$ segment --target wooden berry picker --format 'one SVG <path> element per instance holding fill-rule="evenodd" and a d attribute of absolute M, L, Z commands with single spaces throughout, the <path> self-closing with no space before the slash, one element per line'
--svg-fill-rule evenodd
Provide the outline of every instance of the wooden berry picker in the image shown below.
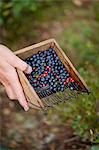
<path fill-rule="evenodd" d="M 72 64 L 68 58 L 62 50 L 54 39 L 50 39 L 39 43 L 22 49 L 14 53 L 28 64 L 32 67 L 33 71 L 30 75 L 25 74 L 21 71 L 17 69 L 17 70 L 19 77 L 21 83 L 26 97 L 28 102 L 29 102 L 30 107 L 38 109 L 42 109 L 45 110 L 67 100 L 74 98 L 80 93 L 88 93 L 89 95 L 89 91 L 86 84 Z"/>

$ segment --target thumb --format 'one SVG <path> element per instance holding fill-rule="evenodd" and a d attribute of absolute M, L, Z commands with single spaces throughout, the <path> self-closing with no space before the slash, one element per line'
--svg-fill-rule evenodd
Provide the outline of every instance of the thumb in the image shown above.
<path fill-rule="evenodd" d="M 30 74 L 32 71 L 32 67 L 31 67 L 25 62 L 15 55 L 13 53 L 10 49 L 3 45 L 0 45 L 0 55 L 10 64 L 14 67 L 15 67 L 21 70 L 21 71 L 25 71 L 23 72 Z"/>
<path fill-rule="evenodd" d="M 14 63 L 14 67 L 15 67 L 21 70 L 22 71 L 23 71 L 28 74 L 30 74 L 32 71 L 32 67 L 30 66 L 25 62 L 16 56 L 14 57 L 16 57 L 16 61 Z"/>

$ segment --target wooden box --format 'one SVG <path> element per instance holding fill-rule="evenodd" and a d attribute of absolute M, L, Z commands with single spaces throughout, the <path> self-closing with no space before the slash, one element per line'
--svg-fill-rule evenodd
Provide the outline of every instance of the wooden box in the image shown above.
<path fill-rule="evenodd" d="M 86 84 L 75 68 L 66 55 L 54 39 L 51 39 L 44 41 L 37 44 L 35 44 L 31 46 L 21 49 L 15 52 L 16 55 L 23 60 L 24 60 L 29 57 L 33 55 L 34 54 L 38 53 L 39 51 L 43 51 L 47 50 L 51 47 L 54 48 L 54 49 L 56 52 L 61 61 L 64 65 L 70 74 L 74 79 L 75 81 L 79 82 L 80 87 L 82 88 L 84 92 L 89 93 L 89 90 Z M 33 88 L 30 84 L 28 80 L 23 72 L 17 69 L 18 75 L 26 97 L 28 102 L 29 102 L 30 107 L 38 109 L 41 108 L 45 107 L 44 106 L 41 99 L 39 97 Z"/>

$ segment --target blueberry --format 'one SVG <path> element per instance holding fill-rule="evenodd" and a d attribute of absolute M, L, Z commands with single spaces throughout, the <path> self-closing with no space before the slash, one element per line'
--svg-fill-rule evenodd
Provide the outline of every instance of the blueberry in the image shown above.
<path fill-rule="evenodd" d="M 53 81 L 50 79 L 49 82 L 50 83 Z"/>
<path fill-rule="evenodd" d="M 63 70 L 60 70 L 60 73 L 63 73 Z"/>
<path fill-rule="evenodd" d="M 52 86 L 55 84 L 52 82 L 49 84 Z"/>
<path fill-rule="evenodd" d="M 51 56 L 49 55 L 51 54 L 48 50 L 47 55 L 47 56 Z"/>
<path fill-rule="evenodd" d="M 57 89 L 58 89 L 59 92 L 61 89 L 60 85 Z"/>
<path fill-rule="evenodd" d="M 34 88 L 37 92 L 38 87 L 42 88 L 44 84 L 45 86 L 47 83 L 50 87 L 51 91 L 55 92 L 54 93 L 58 91 L 64 91 L 65 85 L 64 86 L 64 81 L 70 76 L 66 69 L 62 63 L 59 59 L 59 58 L 56 53 L 53 49 L 54 48 L 49 48 L 48 50 L 41 52 L 40 51 L 36 54 L 32 55 L 32 57 L 28 58 L 26 61 L 27 63 L 33 67 L 35 67 L 32 73 L 31 72 L 31 76 L 27 76 L 28 80 L 29 78 L 30 83 Z M 73 83 L 68 85 L 71 90 L 73 89 L 77 89 L 77 85 Z M 47 76 L 43 76 L 44 74 L 44 72 L 48 72 Z M 51 69 L 46 68 L 48 65 Z"/>
<path fill-rule="evenodd" d="M 39 60 L 37 60 L 37 63 L 40 64 L 42 62 Z"/>
<path fill-rule="evenodd" d="M 57 55 L 55 59 L 58 60 L 59 60 L 59 57 Z"/>
<path fill-rule="evenodd" d="M 58 63 L 59 65 L 63 65 L 62 64 L 59 60 Z"/>
<path fill-rule="evenodd" d="M 55 64 L 54 60 L 53 62 L 52 60 L 52 66 L 56 65 Z"/>
<path fill-rule="evenodd" d="M 53 86 L 50 86 L 50 90 L 53 90 Z"/>
<path fill-rule="evenodd" d="M 52 53 L 55 54 L 57 53 L 53 50 Z"/>
<path fill-rule="evenodd" d="M 70 90 L 73 90 L 73 87 L 70 87 Z"/>
<path fill-rule="evenodd" d="M 49 48 L 49 52 L 53 52 L 53 48 Z"/>
<path fill-rule="evenodd" d="M 64 79 L 64 78 L 63 74 L 60 74 L 60 78 L 63 79 Z"/>
<path fill-rule="evenodd" d="M 66 75 L 66 77 L 69 77 L 70 76 L 68 72 Z"/>
<path fill-rule="evenodd" d="M 47 55 L 47 51 L 44 51 L 43 54 L 45 57 Z"/>
<path fill-rule="evenodd" d="M 42 51 L 39 55 L 41 58 L 43 57 L 43 53 Z"/>
<path fill-rule="evenodd" d="M 33 61 L 33 58 L 31 56 L 30 61 Z"/>
<path fill-rule="evenodd" d="M 61 91 L 64 91 L 64 88 L 61 88 Z"/>
<path fill-rule="evenodd" d="M 35 63 L 33 62 L 30 64 L 34 67 L 35 67 Z"/>
<path fill-rule="evenodd" d="M 58 89 L 54 87 L 53 89 L 55 93 L 57 90 Z"/>
<path fill-rule="evenodd" d="M 60 65 L 60 67 L 64 72 L 64 66 L 62 65 Z"/>
<path fill-rule="evenodd" d="M 65 81 L 64 77 L 61 81 L 64 82 Z"/>
<path fill-rule="evenodd" d="M 36 58 L 36 55 L 31 56 L 34 58 Z"/>
<path fill-rule="evenodd" d="M 63 83 L 61 86 L 61 88 L 64 88 L 65 87 Z"/>
<path fill-rule="evenodd" d="M 43 63 L 46 61 L 43 59 L 42 62 Z"/>
<path fill-rule="evenodd" d="M 55 88 L 56 86 L 54 83 L 53 87 Z"/>
<path fill-rule="evenodd" d="M 56 61 L 55 65 L 58 66 L 58 63 Z"/>
<path fill-rule="evenodd" d="M 48 58 L 50 61 L 51 56 L 47 56 L 47 60 Z"/>
<path fill-rule="evenodd" d="M 57 65 L 56 67 L 55 65 L 55 69 L 58 69 Z"/>
<path fill-rule="evenodd" d="M 52 64 L 51 60 L 50 62 L 49 60 L 48 65 L 51 66 Z"/>
<path fill-rule="evenodd" d="M 59 65 L 58 68 L 59 71 L 61 69 Z"/>
<path fill-rule="evenodd" d="M 60 85 L 64 84 L 62 83 L 64 82 L 60 82 Z"/>
<path fill-rule="evenodd" d="M 32 66 L 32 63 L 31 62 L 27 62 L 28 65 Z"/>
<path fill-rule="evenodd" d="M 54 61 L 54 58 L 52 57 L 49 59 L 52 61 Z"/>
<path fill-rule="evenodd" d="M 38 71 L 38 75 L 41 75 L 43 73 L 40 71 Z"/>
<path fill-rule="evenodd" d="M 54 56 L 55 59 L 57 56 L 55 52 L 53 56 Z"/>

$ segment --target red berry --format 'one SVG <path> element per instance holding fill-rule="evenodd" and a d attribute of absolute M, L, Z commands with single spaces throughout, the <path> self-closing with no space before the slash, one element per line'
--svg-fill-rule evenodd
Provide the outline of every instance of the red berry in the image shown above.
<path fill-rule="evenodd" d="M 66 83 L 68 82 L 64 82 L 64 85 L 68 84 Z"/>
<path fill-rule="evenodd" d="M 68 77 L 66 80 L 66 83 L 69 83 L 70 79 Z"/>
<path fill-rule="evenodd" d="M 70 82 L 74 82 L 74 79 L 72 78 L 70 78 Z"/>
<path fill-rule="evenodd" d="M 45 67 L 49 70 L 47 71 L 51 71 L 51 68 L 49 66 Z"/>

